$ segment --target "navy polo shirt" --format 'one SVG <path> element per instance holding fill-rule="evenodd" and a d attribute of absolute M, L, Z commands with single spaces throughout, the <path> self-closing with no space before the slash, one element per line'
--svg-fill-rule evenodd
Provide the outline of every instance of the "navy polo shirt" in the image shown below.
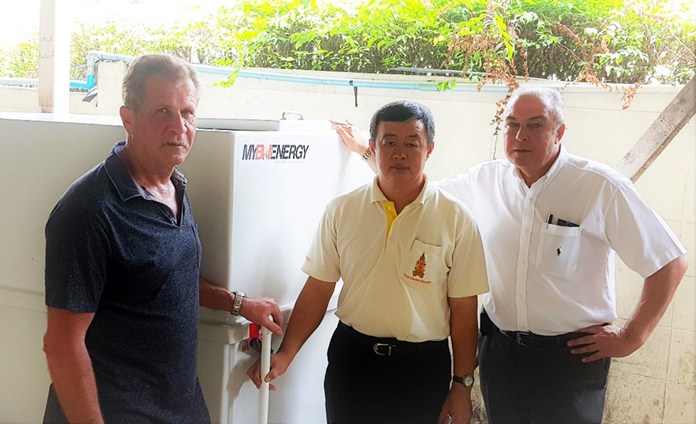
<path fill-rule="evenodd" d="M 109 157 L 74 182 L 59 201 L 50 215 L 46 228 L 46 266 L 45 270 L 46 304 L 51 307 L 96 314 L 86 334 L 86 345 L 93 364 L 101 409 L 107 422 L 206 423 L 210 420 L 196 374 L 196 354 L 199 296 L 199 275 L 201 248 L 196 227 L 184 189 L 187 180 L 177 170 L 172 178 L 182 207 L 179 220 L 167 206 L 153 200 L 146 191 L 135 183 L 117 154 L 126 143 L 116 143 Z"/>

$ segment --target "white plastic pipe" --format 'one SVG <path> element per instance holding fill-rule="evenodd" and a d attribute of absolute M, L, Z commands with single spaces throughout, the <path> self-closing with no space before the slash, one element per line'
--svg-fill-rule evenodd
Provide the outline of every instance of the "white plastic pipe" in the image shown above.
<path fill-rule="evenodd" d="M 268 424 L 269 406 L 269 391 L 270 383 L 262 381 L 270 370 L 271 344 L 271 331 L 262 326 L 260 330 L 261 344 L 261 372 L 262 384 L 260 389 L 259 408 L 259 418 L 258 420 L 259 424 Z"/>

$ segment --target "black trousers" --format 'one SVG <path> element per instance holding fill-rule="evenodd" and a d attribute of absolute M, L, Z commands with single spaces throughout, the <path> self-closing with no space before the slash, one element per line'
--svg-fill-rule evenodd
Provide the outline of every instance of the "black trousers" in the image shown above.
<path fill-rule="evenodd" d="M 479 342 L 479 367 L 482 393 L 488 417 L 489 424 L 580 424 L 601 423 L 604 407 L 607 378 L 610 364 L 609 358 L 583 364 L 579 356 L 571 354 L 564 343 L 583 334 L 575 333 L 554 337 L 534 336 L 525 337 L 500 330 L 491 322 L 485 311 L 481 315 L 481 334 Z"/>
<path fill-rule="evenodd" d="M 328 424 L 349 423 L 353 424 L 392 423 L 435 424 L 450 387 L 451 375 L 451 361 L 448 340 L 413 343 L 367 336 L 340 322 L 333 335 L 328 350 L 328 364 L 324 383 Z"/>

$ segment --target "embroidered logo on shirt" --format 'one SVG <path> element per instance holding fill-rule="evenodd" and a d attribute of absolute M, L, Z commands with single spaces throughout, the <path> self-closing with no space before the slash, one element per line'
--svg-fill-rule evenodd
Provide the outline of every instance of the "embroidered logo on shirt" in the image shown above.
<path fill-rule="evenodd" d="M 561 254 L 561 247 L 559 246 L 556 250 L 557 257 L 558 256 L 562 255 Z"/>
<path fill-rule="evenodd" d="M 426 262 L 425 253 L 423 252 L 418 260 L 417 260 L 414 268 L 410 275 L 406 272 L 402 272 L 402 277 L 410 281 L 418 283 L 427 285 L 432 283 L 432 281 L 423 279 L 425 276 L 427 263 Z"/>
<path fill-rule="evenodd" d="M 412 270 L 412 274 L 415 278 L 416 277 L 424 278 L 426 265 L 425 254 L 423 253 L 420 257 L 416 263 L 413 272 Z"/>

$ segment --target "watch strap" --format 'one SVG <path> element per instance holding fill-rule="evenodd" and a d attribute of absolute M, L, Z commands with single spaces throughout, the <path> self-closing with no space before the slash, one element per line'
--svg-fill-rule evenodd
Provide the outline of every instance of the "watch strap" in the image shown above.
<path fill-rule="evenodd" d="M 232 308 L 230 312 L 233 316 L 239 316 L 239 314 L 245 298 L 246 298 L 246 294 L 240 291 L 233 291 L 234 297 Z"/>
<path fill-rule="evenodd" d="M 469 374 L 462 376 L 453 375 L 451 380 L 455 383 L 461 384 L 466 387 L 470 387 L 473 386 L 474 382 L 475 381 L 473 376 Z"/>

